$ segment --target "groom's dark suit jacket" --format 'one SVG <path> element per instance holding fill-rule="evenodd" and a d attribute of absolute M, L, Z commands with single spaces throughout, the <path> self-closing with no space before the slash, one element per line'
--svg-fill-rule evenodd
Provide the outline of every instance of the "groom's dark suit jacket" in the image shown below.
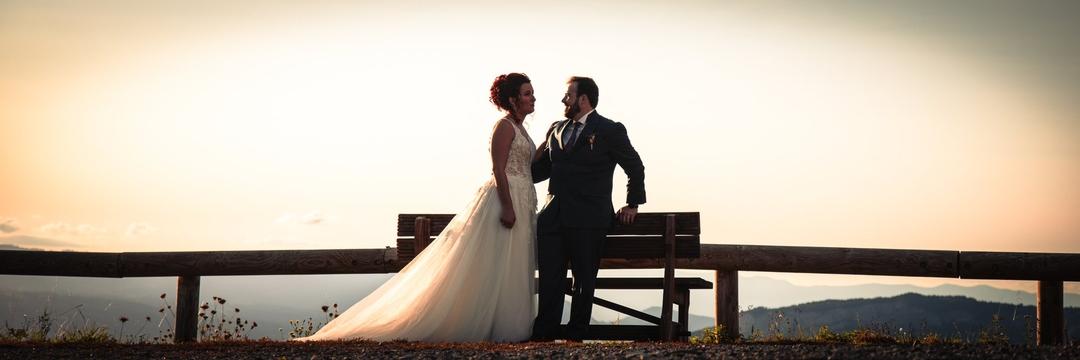
<path fill-rule="evenodd" d="M 555 232 L 561 228 L 606 229 L 611 227 L 614 219 L 614 210 L 611 199 L 613 172 L 616 164 L 622 167 L 628 178 L 626 203 L 635 205 L 646 203 L 644 184 L 644 167 L 638 154 L 630 143 L 624 126 L 600 115 L 594 111 L 587 118 L 585 126 L 581 131 L 575 144 L 563 146 L 562 133 L 572 129 L 571 120 L 564 120 L 553 123 L 547 134 L 548 149 L 531 165 L 534 183 L 549 179 L 548 200 L 538 215 L 538 232 Z"/>

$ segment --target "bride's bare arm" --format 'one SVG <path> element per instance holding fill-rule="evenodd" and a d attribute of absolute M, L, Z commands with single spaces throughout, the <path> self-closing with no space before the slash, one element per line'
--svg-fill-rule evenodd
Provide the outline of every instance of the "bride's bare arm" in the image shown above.
<path fill-rule="evenodd" d="M 493 133 L 491 144 L 491 151 L 493 170 L 493 175 L 495 180 L 499 200 L 502 206 L 502 212 L 500 220 L 503 225 L 508 228 L 512 228 L 516 220 L 516 215 L 514 211 L 507 178 L 505 170 L 508 160 L 511 146 L 515 133 L 513 125 L 506 121 L 500 120 Z"/>

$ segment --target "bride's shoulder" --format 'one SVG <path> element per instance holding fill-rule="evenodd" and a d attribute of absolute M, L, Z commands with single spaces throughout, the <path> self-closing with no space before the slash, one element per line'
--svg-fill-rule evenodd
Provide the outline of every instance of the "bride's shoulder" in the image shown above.
<path fill-rule="evenodd" d="M 498 128 L 507 126 L 512 127 L 514 126 L 513 120 L 508 116 L 507 117 L 503 117 L 496 120 L 493 124 L 493 128 Z"/>
<path fill-rule="evenodd" d="M 502 135 L 512 138 L 516 135 L 515 125 L 513 124 L 512 120 L 507 117 L 502 118 L 494 122 L 492 132 L 493 137 Z"/>

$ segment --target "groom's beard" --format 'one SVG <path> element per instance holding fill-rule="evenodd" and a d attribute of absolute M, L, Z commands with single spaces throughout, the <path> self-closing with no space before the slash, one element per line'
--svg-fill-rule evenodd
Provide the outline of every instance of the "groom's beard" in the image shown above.
<path fill-rule="evenodd" d="M 573 117 L 579 116 L 580 111 L 580 106 L 576 102 L 572 104 L 567 106 L 564 111 L 566 118 L 572 121 L 577 120 Z"/>

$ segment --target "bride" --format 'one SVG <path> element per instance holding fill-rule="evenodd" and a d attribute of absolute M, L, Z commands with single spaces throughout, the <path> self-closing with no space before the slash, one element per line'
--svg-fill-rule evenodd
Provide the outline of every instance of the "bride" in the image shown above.
<path fill-rule="evenodd" d="M 534 294 L 536 199 L 530 167 L 535 148 L 522 123 L 525 116 L 533 112 L 536 99 L 529 79 L 525 74 L 512 73 L 498 76 L 490 88 L 490 101 L 507 114 L 494 125 L 490 148 L 494 176 L 480 187 L 475 197 L 462 212 L 458 213 L 432 243 L 398 273 L 372 293 L 352 306 L 313 335 L 298 340 L 325 340 L 366 339 L 380 341 L 399 340 L 438 342 L 459 342 L 482 341 L 516 342 L 529 339 L 534 313 Z"/>

